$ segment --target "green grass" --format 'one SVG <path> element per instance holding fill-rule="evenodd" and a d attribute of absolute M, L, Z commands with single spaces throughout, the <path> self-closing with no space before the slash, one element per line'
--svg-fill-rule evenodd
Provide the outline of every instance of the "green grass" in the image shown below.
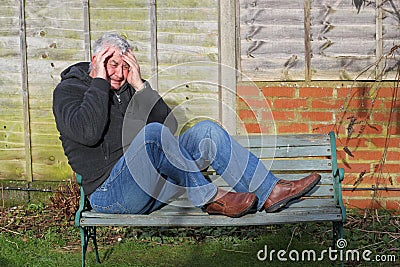
<path fill-rule="evenodd" d="M 301 252 L 307 250 L 315 250 L 318 257 L 323 249 L 327 249 L 332 245 L 331 230 L 331 223 L 310 223 L 305 224 L 253 227 L 156 228 L 150 227 L 143 228 L 121 227 L 98 227 L 98 241 L 101 264 L 96 264 L 92 243 L 87 254 L 86 266 L 222 266 L 227 267 L 244 266 L 340 266 L 340 262 L 331 262 L 326 254 L 323 261 L 290 261 L 288 253 L 294 250 Z M 81 256 L 79 230 L 65 221 L 40 219 L 47 216 L 43 210 L 30 207 L 30 211 L 20 211 L 10 220 L 0 228 L 0 266 L 4 267 L 27 266 L 81 266 Z M 400 230 L 399 217 L 386 214 L 378 215 L 371 213 L 367 217 L 355 214 L 349 216 L 349 221 L 346 225 L 345 237 L 348 243 L 347 249 L 370 249 L 373 255 L 396 255 L 396 262 L 383 263 L 359 261 L 348 261 L 344 266 L 400 266 Z M 257 258 L 257 253 L 264 249 L 266 245 L 269 253 L 275 249 L 272 260 L 268 259 L 261 261 Z M 283 256 L 288 259 L 285 263 L 278 260 L 277 253 L 280 249 L 288 252 Z M 60 226 L 53 226 L 57 221 Z"/>

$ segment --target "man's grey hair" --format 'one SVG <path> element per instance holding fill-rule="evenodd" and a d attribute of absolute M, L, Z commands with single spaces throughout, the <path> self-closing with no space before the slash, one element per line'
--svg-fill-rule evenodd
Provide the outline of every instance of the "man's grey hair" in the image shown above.
<path fill-rule="evenodd" d="M 104 33 L 106 34 L 102 35 L 99 39 L 94 42 L 93 47 L 93 55 L 97 55 L 104 47 L 109 46 L 119 49 L 124 55 L 129 49 L 132 49 L 132 47 L 126 39 L 125 39 L 121 36 L 115 33 Z M 91 62 L 90 61 L 89 71 L 91 71 L 93 67 Z"/>

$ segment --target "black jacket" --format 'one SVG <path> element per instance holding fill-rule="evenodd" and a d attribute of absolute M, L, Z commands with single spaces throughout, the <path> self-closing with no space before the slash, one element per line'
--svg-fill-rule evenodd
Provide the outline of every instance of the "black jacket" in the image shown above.
<path fill-rule="evenodd" d="M 83 176 L 82 184 L 86 195 L 91 193 L 102 184 L 109 175 L 113 167 L 123 154 L 122 134 L 125 114 L 125 122 L 129 130 L 124 132 L 124 143 L 128 144 L 145 124 L 152 122 L 164 123 L 174 133 L 177 127 L 177 123 L 169 108 L 157 92 L 152 89 L 146 81 L 145 88 L 137 92 L 127 83 L 118 90 L 112 90 L 109 82 L 100 78 L 91 78 L 88 73 L 89 63 L 83 62 L 69 67 L 61 73 L 61 81 L 53 92 L 53 111 L 64 150 L 72 169 Z"/>

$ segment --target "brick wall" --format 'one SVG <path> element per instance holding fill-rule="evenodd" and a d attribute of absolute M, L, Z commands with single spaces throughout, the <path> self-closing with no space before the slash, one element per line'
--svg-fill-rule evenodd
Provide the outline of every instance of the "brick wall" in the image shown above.
<path fill-rule="evenodd" d="M 248 133 L 270 133 L 276 131 L 277 134 L 302 133 L 327 133 L 333 130 L 337 135 L 338 159 L 340 167 L 344 168 L 346 173 L 343 187 L 348 188 L 343 191 L 344 203 L 351 208 L 380 208 L 400 210 L 400 89 L 396 90 L 393 83 L 386 83 L 379 87 L 375 83 L 347 84 L 339 83 L 335 84 L 323 83 L 311 86 L 304 86 L 295 83 L 281 84 L 273 84 L 259 83 L 255 85 L 240 84 L 237 89 L 238 95 L 238 113 Z M 371 187 L 380 188 L 386 187 L 390 190 L 363 190 Z M 396 92 L 397 101 L 392 101 Z M 388 143 L 388 150 L 384 149 Z"/>

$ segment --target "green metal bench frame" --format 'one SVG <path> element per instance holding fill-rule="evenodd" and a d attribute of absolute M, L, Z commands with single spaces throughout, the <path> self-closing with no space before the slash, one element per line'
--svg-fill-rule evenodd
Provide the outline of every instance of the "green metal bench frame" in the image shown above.
<path fill-rule="evenodd" d="M 341 183 L 344 178 L 344 169 L 338 167 L 336 153 L 336 141 L 334 132 L 328 134 L 308 134 L 268 136 L 257 136 L 235 137 L 241 144 L 248 148 L 254 153 L 279 177 L 283 179 L 297 179 L 312 171 L 320 173 L 322 177 L 321 182 L 310 192 L 299 200 L 293 201 L 284 209 L 275 213 L 258 212 L 238 218 L 232 218 L 204 213 L 198 208 L 189 207 L 187 200 L 183 199 L 174 200 L 177 205 L 169 205 L 149 215 L 104 214 L 91 211 L 90 204 L 82 188 L 82 177 L 76 173 L 77 182 L 80 186 L 80 205 L 75 217 L 75 225 L 80 228 L 82 249 L 82 266 L 85 266 L 85 258 L 90 238 L 93 242 L 97 262 L 100 262 L 96 238 L 96 227 L 102 226 L 229 226 L 264 225 L 309 222 L 333 221 L 333 244 L 334 248 L 338 239 L 343 238 L 343 224 L 346 219 L 346 211 L 342 199 Z M 214 172 L 206 172 L 208 176 L 220 186 L 225 186 Z"/>

